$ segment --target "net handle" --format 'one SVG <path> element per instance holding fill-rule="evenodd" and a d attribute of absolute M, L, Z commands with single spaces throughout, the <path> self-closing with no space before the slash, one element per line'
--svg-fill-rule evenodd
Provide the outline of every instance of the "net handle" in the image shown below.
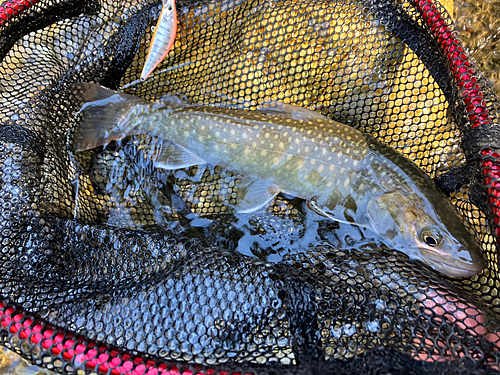
<path fill-rule="evenodd" d="M 10 0 L 3 3 L 0 7 L 0 27 L 6 23 L 34 5 L 40 1 L 38 0 Z"/>

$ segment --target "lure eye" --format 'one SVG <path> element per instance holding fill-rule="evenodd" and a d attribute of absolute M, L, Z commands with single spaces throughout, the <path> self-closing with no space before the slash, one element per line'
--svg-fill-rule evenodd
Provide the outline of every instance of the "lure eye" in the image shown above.
<path fill-rule="evenodd" d="M 172 6 L 168 6 L 167 10 L 168 9 L 170 11 L 172 11 L 173 7 Z"/>
<path fill-rule="evenodd" d="M 420 234 L 420 238 L 428 245 L 433 247 L 441 244 L 443 240 L 443 236 L 442 231 L 438 228 L 434 226 L 426 226 L 421 230 Z"/>

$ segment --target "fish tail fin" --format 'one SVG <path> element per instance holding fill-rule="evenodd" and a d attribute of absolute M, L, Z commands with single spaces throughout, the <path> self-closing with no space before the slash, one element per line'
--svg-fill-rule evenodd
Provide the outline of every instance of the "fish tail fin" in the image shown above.
<path fill-rule="evenodd" d="M 235 207 L 237 213 L 252 213 L 262 208 L 270 202 L 280 191 L 278 187 L 263 180 L 253 179 L 244 177 L 238 187 L 238 202 Z"/>
<path fill-rule="evenodd" d="M 72 141 L 75 151 L 82 151 L 105 145 L 111 141 L 121 139 L 128 135 L 133 134 L 133 129 L 127 128 L 127 115 L 134 106 L 148 104 L 146 100 L 122 93 L 118 93 L 91 83 L 77 83 L 72 86 L 72 94 L 83 104 L 80 110 L 80 118 L 72 134 Z"/>

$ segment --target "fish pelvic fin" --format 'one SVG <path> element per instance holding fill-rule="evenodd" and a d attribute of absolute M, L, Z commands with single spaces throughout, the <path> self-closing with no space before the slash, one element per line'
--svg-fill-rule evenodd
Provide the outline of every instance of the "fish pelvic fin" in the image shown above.
<path fill-rule="evenodd" d="M 256 110 L 267 115 L 292 118 L 292 119 L 305 121 L 317 119 L 326 120 L 330 121 L 331 119 L 313 110 L 298 106 L 277 101 L 272 101 L 261 104 Z"/>
<path fill-rule="evenodd" d="M 83 104 L 79 112 L 80 118 L 72 133 L 72 143 L 75 151 L 82 151 L 105 145 L 111 141 L 121 139 L 130 134 L 132 134 L 131 129 L 125 129 L 126 122 L 123 121 L 132 107 L 136 105 L 149 104 L 146 100 L 126 94 L 118 93 L 92 83 L 77 83 L 72 86 L 72 93 L 77 99 L 81 100 Z"/>
<path fill-rule="evenodd" d="M 255 179 L 244 177 L 238 187 L 238 202 L 235 207 L 236 213 L 252 213 L 262 208 L 270 202 L 281 191 L 278 187 L 263 180 Z"/>
<path fill-rule="evenodd" d="M 203 159 L 194 153 L 179 145 L 171 140 L 167 139 L 163 141 L 161 153 L 155 163 L 155 167 L 169 170 L 173 170 L 190 167 L 196 165 L 201 165 L 206 163 Z"/>

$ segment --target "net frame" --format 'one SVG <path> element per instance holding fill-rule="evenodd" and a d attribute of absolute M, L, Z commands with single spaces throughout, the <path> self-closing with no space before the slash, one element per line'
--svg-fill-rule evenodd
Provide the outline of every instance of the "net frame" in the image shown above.
<path fill-rule="evenodd" d="M 39 354 L 41 366 L 45 357 L 60 358 L 59 365 L 52 369 L 59 372 L 72 372 L 82 368 L 85 372 L 108 374 L 172 374 L 217 373 L 232 374 L 255 373 L 259 369 L 245 368 L 235 370 L 213 367 L 186 365 L 174 362 L 159 361 L 140 355 L 132 355 L 120 349 L 107 346 L 47 322 L 33 314 L 28 313 L 14 306 L 0 302 L 0 334 L 16 344 L 17 348 Z M 460 129 L 465 140 L 469 140 L 470 150 L 476 151 L 481 157 L 470 151 L 468 156 L 476 160 L 483 176 L 483 190 L 487 197 L 490 212 L 489 221 L 498 239 L 500 235 L 500 146 L 494 141 L 489 148 L 473 141 L 480 138 L 481 133 L 498 126 L 490 114 L 492 110 L 491 97 L 494 96 L 489 85 L 479 73 L 475 64 L 468 56 L 458 36 L 458 32 L 453 28 L 451 18 L 440 4 L 432 0 L 413 0 L 411 3 L 435 39 L 449 66 L 454 81 L 462 99 L 467 121 L 459 122 Z M 39 0 L 10 0 L 0 6 L 0 27 L 17 17 L 22 18 L 23 12 L 36 4 Z"/>

